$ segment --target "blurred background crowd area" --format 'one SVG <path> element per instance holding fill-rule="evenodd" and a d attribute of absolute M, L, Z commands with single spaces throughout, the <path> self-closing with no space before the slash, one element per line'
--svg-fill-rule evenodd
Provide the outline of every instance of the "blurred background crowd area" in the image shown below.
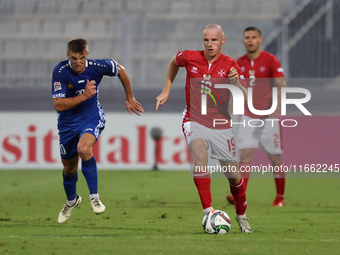
<path fill-rule="evenodd" d="M 225 30 L 226 42 L 222 49 L 223 53 L 236 59 L 246 53 L 242 42 L 243 30 L 249 26 L 258 26 L 262 31 L 264 40 L 262 48 L 277 56 L 285 70 L 288 85 L 310 89 L 315 99 L 311 101 L 316 110 L 321 108 L 323 112 L 335 111 L 331 105 L 338 101 L 340 90 L 340 0 L 175 0 L 0 0 L 0 87 L 2 91 L 0 95 L 0 109 L 5 111 L 20 110 L 53 110 L 51 99 L 51 76 L 54 66 L 66 58 L 67 43 L 71 38 L 82 37 L 88 41 L 90 52 L 89 58 L 113 58 L 125 67 L 129 73 L 136 96 L 148 110 L 154 109 L 155 98 L 162 90 L 169 61 L 178 51 L 188 49 L 203 50 L 202 31 L 208 23 L 219 23 Z M 118 79 L 104 78 L 100 86 L 101 101 L 106 102 L 108 110 L 125 110 L 121 102 L 125 98 Z M 181 70 L 173 86 L 172 106 L 165 107 L 165 111 L 176 111 L 185 107 L 184 94 L 185 70 Z M 114 104 L 118 101 L 119 106 Z"/>

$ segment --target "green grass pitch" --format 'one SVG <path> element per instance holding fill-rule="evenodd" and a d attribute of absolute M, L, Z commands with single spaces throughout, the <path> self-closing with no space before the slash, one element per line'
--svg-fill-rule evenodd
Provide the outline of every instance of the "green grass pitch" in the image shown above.
<path fill-rule="evenodd" d="M 83 175 L 79 172 L 78 192 L 83 198 L 82 204 L 74 210 L 70 219 L 64 224 L 57 224 L 57 217 L 65 200 L 61 171 L 0 171 L 0 254 L 32 254 L 36 255 L 87 254 L 244 254 L 340 254 L 340 179 L 286 179 L 286 207 L 272 209 L 271 204 L 275 196 L 274 178 L 258 179 L 254 178 L 249 181 L 247 196 L 248 200 L 247 215 L 253 230 L 252 234 L 240 233 L 235 218 L 235 208 L 226 203 L 225 197 L 229 192 L 229 187 L 226 179 L 212 179 L 213 207 L 227 212 L 232 220 L 231 231 L 226 235 L 209 235 L 204 233 L 201 224 L 203 216 L 196 188 L 188 171 L 99 171 L 99 188 L 101 199 L 106 206 L 106 212 L 98 216 L 94 214 L 88 201 L 88 192 Z"/>

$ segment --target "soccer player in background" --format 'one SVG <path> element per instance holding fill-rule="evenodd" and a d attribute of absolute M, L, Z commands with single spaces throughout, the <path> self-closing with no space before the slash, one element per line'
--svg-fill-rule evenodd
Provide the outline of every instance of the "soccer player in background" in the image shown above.
<path fill-rule="evenodd" d="M 253 114 L 245 103 L 245 114 L 241 118 L 241 123 L 245 122 L 245 126 L 240 125 L 238 131 L 238 147 L 240 150 L 240 166 L 246 190 L 250 172 L 242 171 L 250 165 L 254 152 L 260 142 L 260 148 L 266 152 L 273 166 L 282 166 L 282 136 L 281 125 L 279 121 L 267 121 L 264 119 L 280 119 L 281 88 L 286 86 L 283 69 L 277 58 L 273 55 L 261 49 L 262 37 L 261 31 L 255 27 L 249 27 L 244 30 L 244 37 L 243 42 L 248 53 L 239 58 L 237 62 L 241 69 L 245 77 L 249 82 L 249 86 L 253 91 L 253 105 L 256 110 L 266 110 L 271 108 L 272 104 L 272 87 L 276 86 L 278 90 L 277 107 L 272 114 L 265 116 L 261 116 Z M 276 197 L 271 206 L 283 207 L 284 203 L 285 174 L 283 171 L 274 173 L 276 188 Z M 265 124 L 261 127 L 252 127 L 259 125 L 253 122 L 251 126 L 247 124 L 250 119 L 262 119 Z M 227 199 L 230 203 L 234 203 L 233 195 L 228 195 Z"/>
<path fill-rule="evenodd" d="M 98 60 L 87 59 L 89 52 L 87 41 L 81 38 L 70 40 L 68 44 L 67 55 L 68 60 L 61 61 L 53 70 L 52 83 L 52 91 L 54 107 L 58 113 L 58 125 L 61 159 L 63 166 L 63 184 L 67 199 L 58 217 L 58 222 L 62 223 L 68 220 L 71 216 L 71 212 L 75 208 L 82 202 L 82 198 L 77 194 L 76 185 L 78 178 L 78 159 L 81 158 L 81 164 L 82 172 L 86 180 L 90 192 L 89 199 L 94 213 L 99 214 L 105 212 L 105 207 L 99 198 L 98 189 L 98 180 L 96 160 L 92 153 L 92 148 L 99 137 L 105 126 L 106 116 L 98 100 L 98 87 L 101 80 L 104 75 L 111 76 L 118 76 L 124 88 L 126 95 L 126 100 L 125 104 L 127 109 L 130 114 L 133 112 L 140 116 L 139 112 L 144 112 L 141 104 L 134 99 L 129 77 L 124 67 L 112 59 L 102 59 Z"/>
<path fill-rule="evenodd" d="M 168 68 L 163 92 L 156 99 L 156 110 L 167 101 L 171 87 L 180 67 L 185 67 L 187 72 L 185 88 L 186 98 L 186 107 L 183 113 L 183 132 L 194 159 L 194 166 L 193 179 L 199 193 L 204 215 L 213 210 L 210 186 L 211 181 L 209 173 L 203 169 L 208 165 L 208 148 L 211 147 L 212 153 L 212 158 L 219 160 L 221 166 L 227 167 L 230 166 L 238 171 L 227 173 L 225 174 L 229 181 L 230 190 L 234 197 L 236 210 L 236 218 L 239 224 L 241 232 L 251 233 L 252 231 L 245 213 L 247 206 L 247 202 L 242 178 L 238 168 L 238 157 L 235 145 L 234 135 L 230 123 L 213 127 L 213 119 L 231 119 L 228 107 L 231 95 L 229 90 L 215 87 L 214 78 L 224 78 L 228 84 L 230 82 L 235 86 L 240 89 L 246 98 L 247 93 L 246 88 L 242 86 L 239 80 L 242 77 L 240 69 L 235 60 L 221 53 L 222 46 L 225 42 L 224 32 L 221 26 L 214 24 L 210 24 L 203 30 L 203 36 L 204 50 L 200 51 L 190 51 L 192 50 L 179 51 L 171 60 Z M 201 91 L 204 90 L 217 91 L 223 102 L 224 107 L 216 107 L 211 97 L 207 97 L 207 115 L 201 115 Z M 200 84 L 190 82 L 190 78 L 199 78 Z"/>

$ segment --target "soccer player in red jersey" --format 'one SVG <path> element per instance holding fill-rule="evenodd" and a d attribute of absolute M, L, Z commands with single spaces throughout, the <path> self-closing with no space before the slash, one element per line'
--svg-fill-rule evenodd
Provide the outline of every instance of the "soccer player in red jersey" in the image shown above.
<path fill-rule="evenodd" d="M 210 186 L 211 179 L 209 173 L 203 169 L 207 167 L 208 161 L 208 149 L 211 148 L 211 157 L 218 160 L 222 167 L 232 167 L 237 171 L 233 172 L 225 173 L 229 181 L 230 190 L 235 200 L 236 213 L 241 232 L 251 233 L 252 231 L 245 213 L 247 205 L 246 195 L 243 184 L 243 180 L 238 168 L 238 156 L 236 148 L 234 135 L 229 121 L 222 125 L 213 125 L 214 119 L 218 119 L 231 120 L 230 114 L 228 108 L 231 96 L 230 91 L 219 87 L 215 82 L 218 78 L 223 79 L 227 84 L 232 83 L 230 86 L 241 91 L 242 97 L 247 98 L 246 84 L 241 71 L 235 60 L 221 53 L 221 48 L 225 41 L 224 32 L 221 26 L 214 24 L 210 24 L 203 30 L 203 36 L 204 50 L 200 51 L 195 51 L 187 50 L 178 52 L 171 60 L 168 68 L 163 92 L 157 97 L 156 110 L 167 101 L 171 87 L 180 67 L 185 67 L 187 72 L 185 88 L 186 98 L 186 107 L 183 113 L 183 131 L 193 157 L 194 163 L 194 169 L 193 176 L 201 201 L 204 215 L 213 209 Z M 202 114 L 203 104 L 203 100 L 206 104 L 206 113 Z M 212 97 L 212 93 L 217 96 L 218 105 Z"/>
<path fill-rule="evenodd" d="M 241 117 L 241 123 L 245 121 L 245 125 L 240 125 L 238 131 L 238 147 L 240 150 L 240 166 L 246 190 L 250 172 L 246 171 L 252 159 L 255 150 L 260 142 L 260 148 L 266 152 L 270 160 L 272 165 L 280 167 L 282 164 L 282 135 L 280 121 L 265 121 L 265 119 L 280 119 L 281 88 L 286 86 L 283 69 L 277 58 L 273 55 L 261 49 L 262 37 L 261 31 L 255 27 L 249 27 L 244 30 L 244 37 L 243 42 L 248 53 L 239 58 L 237 62 L 249 83 L 249 87 L 251 87 L 253 92 L 253 105 L 256 110 L 266 110 L 271 108 L 272 104 L 272 87 L 276 86 L 278 91 L 277 106 L 275 110 L 272 114 L 265 116 L 256 115 L 251 112 L 246 103 L 245 108 L 245 115 Z M 280 207 L 284 205 L 285 173 L 283 171 L 274 173 L 276 188 L 276 197 L 273 202 L 272 206 Z M 261 126 L 253 122 L 250 126 L 247 122 L 252 119 L 262 120 L 264 124 L 261 128 L 251 126 Z M 233 203 L 233 196 L 228 194 L 227 199 L 230 203 Z"/>

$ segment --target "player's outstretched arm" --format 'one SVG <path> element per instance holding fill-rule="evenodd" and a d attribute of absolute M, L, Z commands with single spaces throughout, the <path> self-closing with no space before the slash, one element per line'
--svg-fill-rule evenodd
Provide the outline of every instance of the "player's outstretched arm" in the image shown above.
<path fill-rule="evenodd" d="M 158 110 L 159 106 L 161 106 L 167 101 L 171 88 L 173 82 L 179 70 L 179 66 L 177 65 L 176 58 L 176 54 L 171 60 L 169 65 L 168 68 L 165 83 L 165 85 L 162 92 L 156 99 L 156 110 Z"/>
<path fill-rule="evenodd" d="M 133 94 L 130 80 L 125 68 L 121 65 L 118 63 L 117 63 L 119 71 L 118 76 L 124 88 L 126 96 L 126 100 L 125 102 L 126 108 L 130 115 L 133 112 L 139 116 L 140 116 L 140 113 L 138 112 L 144 112 L 144 111 L 141 104 L 134 98 Z"/>
<path fill-rule="evenodd" d="M 279 78 L 274 78 L 274 83 L 278 89 L 277 94 L 278 98 L 277 99 L 277 107 L 275 111 L 271 114 L 270 113 L 269 118 L 276 119 L 280 117 L 280 113 L 281 99 L 281 88 L 286 87 L 287 87 L 286 82 L 284 77 L 277 77 Z"/>
<path fill-rule="evenodd" d="M 92 97 L 97 93 L 96 90 L 96 85 L 95 87 L 96 82 L 94 80 L 92 81 L 87 80 L 84 93 L 79 95 L 75 97 L 67 98 L 53 98 L 53 101 L 54 107 L 58 112 L 68 110 L 74 107 L 88 99 Z"/>

